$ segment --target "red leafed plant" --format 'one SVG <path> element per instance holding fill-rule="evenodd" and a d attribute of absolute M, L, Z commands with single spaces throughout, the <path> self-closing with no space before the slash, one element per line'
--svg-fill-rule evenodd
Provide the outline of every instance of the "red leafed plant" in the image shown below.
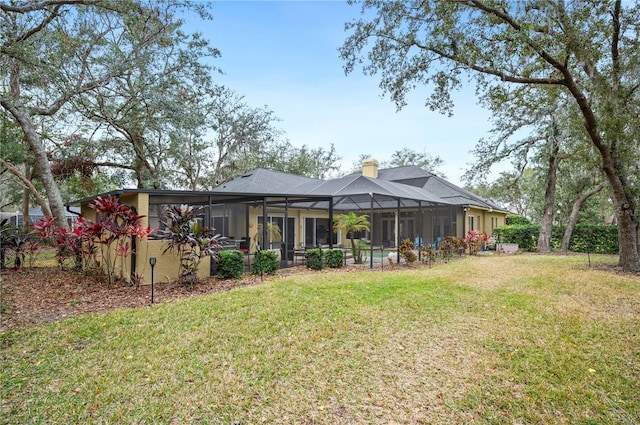
<path fill-rule="evenodd" d="M 90 203 L 89 207 L 96 210 L 96 218 L 95 222 L 85 219 L 80 222 L 83 241 L 90 253 L 99 251 L 103 266 L 107 275 L 108 283 L 112 284 L 116 278 L 121 276 L 116 276 L 116 264 L 119 257 L 124 258 L 132 253 L 130 239 L 146 232 L 141 232 L 141 220 L 145 217 L 136 213 L 133 207 L 125 204 L 115 197 L 108 196 L 104 198 L 99 197 Z M 101 245 L 101 249 L 97 249 Z"/>

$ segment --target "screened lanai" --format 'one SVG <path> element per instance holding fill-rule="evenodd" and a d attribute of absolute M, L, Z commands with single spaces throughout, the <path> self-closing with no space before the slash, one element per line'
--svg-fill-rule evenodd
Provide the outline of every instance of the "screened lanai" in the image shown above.
<path fill-rule="evenodd" d="M 163 228 L 163 214 L 168 206 L 186 204 L 202 207 L 199 220 L 205 225 L 226 238 L 227 245 L 249 252 L 259 249 L 279 249 L 284 262 L 293 260 L 294 254 L 312 247 L 324 247 L 331 248 L 348 245 L 349 235 L 334 231 L 333 224 L 336 215 L 352 211 L 369 217 L 370 230 L 354 236 L 367 242 L 372 259 L 374 250 L 398 250 L 402 239 L 411 239 L 416 245 L 431 244 L 435 246 L 446 236 L 463 237 L 467 230 L 487 228 L 490 220 L 491 228 L 504 223 L 504 211 L 493 210 L 493 205 L 471 193 L 459 188 L 432 174 L 413 166 L 382 170 L 372 176 L 358 173 L 331 180 L 321 180 L 263 169 L 257 169 L 209 191 L 192 191 L 125 189 L 96 196 L 113 195 L 134 206 L 139 213 L 147 216 L 150 228 Z M 281 235 L 273 238 L 264 223 L 277 225 Z M 94 196 L 70 204 L 83 206 L 83 212 Z"/>

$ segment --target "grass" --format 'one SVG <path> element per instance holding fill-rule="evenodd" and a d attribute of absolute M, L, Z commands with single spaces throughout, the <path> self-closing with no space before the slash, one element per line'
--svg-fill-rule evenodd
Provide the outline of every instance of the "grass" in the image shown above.
<path fill-rule="evenodd" d="M 582 256 L 517 256 L 471 257 L 429 269 L 349 273 L 317 273 L 270 281 L 263 285 L 146 308 L 86 316 L 54 324 L 10 331 L 2 334 L 2 422 L 7 423 L 189 423 L 223 424 L 286 423 L 333 424 L 371 423 L 578 424 L 639 424 L 640 416 L 640 278 L 587 267 Z M 597 261 L 615 261 L 608 257 L 597 257 Z"/>

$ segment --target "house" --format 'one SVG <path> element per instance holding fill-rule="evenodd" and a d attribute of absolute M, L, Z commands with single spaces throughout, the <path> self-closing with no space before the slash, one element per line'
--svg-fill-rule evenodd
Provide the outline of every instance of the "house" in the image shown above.
<path fill-rule="evenodd" d="M 16 212 L 0 212 L 0 217 L 2 220 L 7 219 L 7 223 L 17 226 L 24 226 L 24 214 L 20 211 Z M 41 207 L 37 207 L 29 209 L 29 223 L 32 225 L 38 221 L 46 217 Z M 65 216 L 68 224 L 71 225 L 76 222 L 80 212 L 80 208 L 76 207 L 68 207 L 65 212 Z"/>
<path fill-rule="evenodd" d="M 414 166 L 408 166 L 378 170 L 378 161 L 371 159 L 364 162 L 362 172 L 330 180 L 321 180 L 262 169 L 257 169 L 210 191 L 188 191 L 125 189 L 98 196 L 111 195 L 132 206 L 141 214 L 152 228 L 162 228 L 163 212 L 168 205 L 185 204 L 203 206 L 201 223 L 214 229 L 237 247 L 250 245 L 250 249 L 279 249 L 283 262 L 292 261 L 295 253 L 311 247 L 335 247 L 348 245 L 348 235 L 333 231 L 333 218 L 338 214 L 352 211 L 370 216 L 371 230 L 356 236 L 367 241 L 373 257 L 373 249 L 398 249 L 402 240 L 408 238 L 422 244 L 437 244 L 446 236 L 464 237 L 469 230 L 491 233 L 495 227 L 504 225 L 507 212 L 489 201 L 458 187 L 431 173 Z M 148 257 L 162 257 L 162 240 L 151 239 L 140 243 L 131 259 L 122 260 L 123 275 L 135 272 L 148 275 Z M 160 276 L 172 279 L 177 275 L 177 267 L 173 261 L 158 261 L 157 270 Z M 94 218 L 95 212 L 87 206 L 95 197 L 74 201 L 88 219 Z M 281 232 L 281 238 L 269 239 L 265 222 L 276 224 Z M 199 272 L 204 275 L 210 273 L 208 265 Z M 259 247 L 259 240 L 267 241 Z M 258 235 L 258 229 L 262 229 L 262 235 Z"/>

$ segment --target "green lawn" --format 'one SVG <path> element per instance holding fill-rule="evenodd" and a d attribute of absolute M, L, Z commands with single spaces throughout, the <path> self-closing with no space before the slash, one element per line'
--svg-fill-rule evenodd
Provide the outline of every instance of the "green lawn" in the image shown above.
<path fill-rule="evenodd" d="M 141 309 L 86 316 L 50 325 L 13 330 L 2 334 L 1 423 L 68 423 L 337 424 L 444 423 L 503 424 L 640 424 L 640 278 L 586 267 L 586 256 L 550 256 L 518 255 L 470 257 L 432 268 L 356 273 L 317 273 L 270 281 L 262 285 Z M 596 257 L 596 262 L 615 261 L 612 257 Z"/>

